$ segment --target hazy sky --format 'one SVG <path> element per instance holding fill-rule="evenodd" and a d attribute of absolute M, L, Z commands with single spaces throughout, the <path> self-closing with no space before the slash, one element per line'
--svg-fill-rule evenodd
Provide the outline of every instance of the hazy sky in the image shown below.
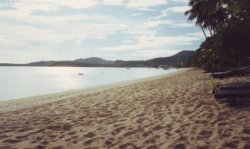
<path fill-rule="evenodd" d="M 195 26 L 193 22 L 187 22 L 187 17 L 183 13 L 189 8 L 187 5 L 188 0 L 0 0 L 0 62 L 15 62 L 19 63 L 43 60 L 71 60 L 79 58 L 94 57 L 100 57 L 113 60 L 117 59 L 134 60 L 168 56 L 172 55 L 182 50 L 196 50 L 204 37 L 200 29 Z"/>

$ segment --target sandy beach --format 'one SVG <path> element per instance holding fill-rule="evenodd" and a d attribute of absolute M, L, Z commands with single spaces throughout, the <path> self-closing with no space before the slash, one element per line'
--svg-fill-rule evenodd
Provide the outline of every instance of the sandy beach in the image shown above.
<path fill-rule="evenodd" d="M 154 149 L 160 148 L 161 149 L 191 149 L 195 148 L 200 149 L 239 148 L 250 149 L 250 103 L 242 100 L 237 100 L 237 106 L 230 106 L 227 100 L 215 100 L 212 93 L 211 77 L 200 70 L 185 70 L 178 74 L 155 77 L 138 81 L 132 81 L 125 83 L 85 90 L 72 91 L 9 101 L 0 102 L 0 149 L 18 148 L 59 149 L 78 149 L 82 148 L 95 149 L 110 148 L 119 149 L 135 149 L 139 148 Z M 250 77 L 239 77 L 237 78 L 229 78 L 217 81 L 223 83 L 242 81 L 250 80 Z"/>

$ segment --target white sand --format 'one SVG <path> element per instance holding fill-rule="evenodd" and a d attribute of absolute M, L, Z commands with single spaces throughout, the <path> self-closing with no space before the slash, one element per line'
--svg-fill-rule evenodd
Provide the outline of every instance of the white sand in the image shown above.
<path fill-rule="evenodd" d="M 5 103 L 1 103 L 1 109 L 4 108 L 0 114 L 0 148 L 52 148 L 56 149 L 71 148 L 114 148 L 127 149 L 142 148 L 155 149 L 160 148 L 164 149 L 173 148 L 177 149 L 192 148 L 198 148 L 202 149 L 211 148 L 250 148 L 250 105 L 246 102 L 238 103 L 237 107 L 230 107 L 227 100 L 216 101 L 211 93 L 211 78 L 206 74 L 201 73 L 201 71 L 185 71 L 173 76 L 164 76 L 147 79 L 136 82 L 103 88 L 85 91 L 72 91 L 50 95 L 34 97 L 27 99 L 9 101 Z M 249 76 L 245 78 L 226 79 L 222 82 L 227 82 L 245 80 L 249 80 Z M 38 104 L 37 99 L 42 101 Z M 19 106 L 23 107 L 20 109 L 16 108 Z"/>
<path fill-rule="evenodd" d="M 177 71 L 172 73 L 156 76 L 138 79 L 134 80 L 126 81 L 104 85 L 96 86 L 83 89 L 78 89 L 60 92 L 56 93 L 52 93 L 48 94 L 35 96 L 24 98 L 0 101 L 0 113 L 3 112 L 18 110 L 32 107 L 42 105 L 48 103 L 66 99 L 68 99 L 75 96 L 90 94 L 101 91 L 115 88 L 122 87 L 134 84 L 141 82 L 148 81 L 174 75 L 179 74 L 190 69 L 182 68 Z"/>

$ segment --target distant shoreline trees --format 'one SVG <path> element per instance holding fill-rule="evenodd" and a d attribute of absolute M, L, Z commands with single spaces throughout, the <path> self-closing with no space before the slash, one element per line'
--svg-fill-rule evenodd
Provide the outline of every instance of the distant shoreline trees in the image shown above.
<path fill-rule="evenodd" d="M 205 37 L 206 37 L 205 41 L 201 44 L 199 49 L 197 49 L 196 53 L 192 60 L 192 64 L 197 67 L 204 69 L 210 72 L 227 70 L 230 69 L 244 66 L 249 64 L 250 50 L 250 0 L 190 0 L 189 4 L 192 8 L 184 13 L 188 16 L 188 20 L 195 20 L 197 26 L 201 27 Z M 205 29 L 209 30 L 210 36 L 206 35 Z"/>

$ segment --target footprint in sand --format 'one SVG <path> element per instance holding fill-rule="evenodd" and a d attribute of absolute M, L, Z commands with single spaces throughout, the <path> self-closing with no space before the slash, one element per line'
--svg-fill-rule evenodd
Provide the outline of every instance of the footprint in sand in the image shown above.
<path fill-rule="evenodd" d="M 13 144 L 18 143 L 24 141 L 20 139 L 6 139 L 8 140 L 4 140 L 3 143 L 8 143 Z"/>
<path fill-rule="evenodd" d="M 63 126 L 63 129 L 67 131 L 71 130 L 73 126 L 73 125 L 69 123 L 65 123 Z"/>
<path fill-rule="evenodd" d="M 211 137 L 212 135 L 212 131 L 204 130 L 203 130 L 199 132 L 199 137 L 200 135 L 201 139 L 206 139 L 207 137 L 207 139 Z"/>
<path fill-rule="evenodd" d="M 155 145 L 151 145 L 146 148 L 148 149 L 157 149 L 159 148 Z"/>
<path fill-rule="evenodd" d="M 248 127 L 247 129 L 243 129 L 243 131 L 242 132 L 246 134 L 250 134 L 250 129 Z"/>
<path fill-rule="evenodd" d="M 40 145 L 36 146 L 36 149 L 45 149 L 47 148 L 43 145 Z"/>
<path fill-rule="evenodd" d="M 83 136 L 85 136 L 85 137 L 89 138 L 93 138 L 96 134 L 93 132 L 89 132 Z"/>
<path fill-rule="evenodd" d="M 153 128 L 154 131 L 159 131 L 165 128 L 164 126 L 158 125 L 154 127 Z"/>
<path fill-rule="evenodd" d="M 30 135 L 24 135 L 20 136 L 16 136 L 16 139 L 24 139 L 28 137 Z"/>
<path fill-rule="evenodd" d="M 87 139 L 89 140 L 85 141 L 83 145 L 90 145 L 93 141 L 94 143 L 94 139 Z"/>
<path fill-rule="evenodd" d="M 240 142 L 235 142 L 231 141 L 233 142 L 227 142 L 222 145 L 222 148 L 231 148 L 236 149 L 239 143 Z"/>
<path fill-rule="evenodd" d="M 122 131 L 122 130 L 126 128 L 127 127 L 122 126 L 115 129 L 115 130 L 111 132 L 113 134 L 111 135 L 116 135 Z"/>
<path fill-rule="evenodd" d="M 47 129 L 55 131 L 57 131 L 61 130 L 61 126 L 59 125 L 51 125 L 47 127 Z"/>
<path fill-rule="evenodd" d="M 174 149 L 186 149 L 186 145 L 182 143 L 176 145 L 175 144 Z"/>
<path fill-rule="evenodd" d="M 3 134 L 5 135 L 0 135 L 0 140 L 2 140 L 9 137 L 10 136 Z"/>
<path fill-rule="evenodd" d="M 131 149 L 129 148 L 135 149 L 139 149 L 135 144 L 131 143 L 127 143 L 122 145 L 118 148 L 121 149 Z"/>
<path fill-rule="evenodd" d="M 16 131 L 18 132 L 24 132 L 30 130 L 27 128 L 22 128 L 18 130 Z"/>
<path fill-rule="evenodd" d="M 153 138 L 150 138 L 146 140 L 145 143 L 148 144 L 155 144 L 156 142 L 157 141 Z"/>
<path fill-rule="evenodd" d="M 152 132 L 153 131 L 148 131 L 146 132 L 145 132 L 141 135 L 144 137 L 148 137 Z"/>
<path fill-rule="evenodd" d="M 126 133 L 122 136 L 126 137 L 130 136 L 136 133 L 132 131 L 130 131 Z"/>
<path fill-rule="evenodd" d="M 250 144 L 245 144 L 243 148 L 244 149 L 249 149 L 250 148 Z"/>
<path fill-rule="evenodd" d="M 120 141 L 118 139 L 112 138 L 108 138 L 104 143 L 107 147 L 108 145 L 108 148 L 118 143 Z"/>
<path fill-rule="evenodd" d="M 55 147 L 51 148 L 53 149 L 64 149 L 64 147 L 62 146 L 57 146 Z"/>
<path fill-rule="evenodd" d="M 109 146 L 113 144 L 113 140 L 108 139 L 110 140 L 105 141 L 105 145 Z"/>

